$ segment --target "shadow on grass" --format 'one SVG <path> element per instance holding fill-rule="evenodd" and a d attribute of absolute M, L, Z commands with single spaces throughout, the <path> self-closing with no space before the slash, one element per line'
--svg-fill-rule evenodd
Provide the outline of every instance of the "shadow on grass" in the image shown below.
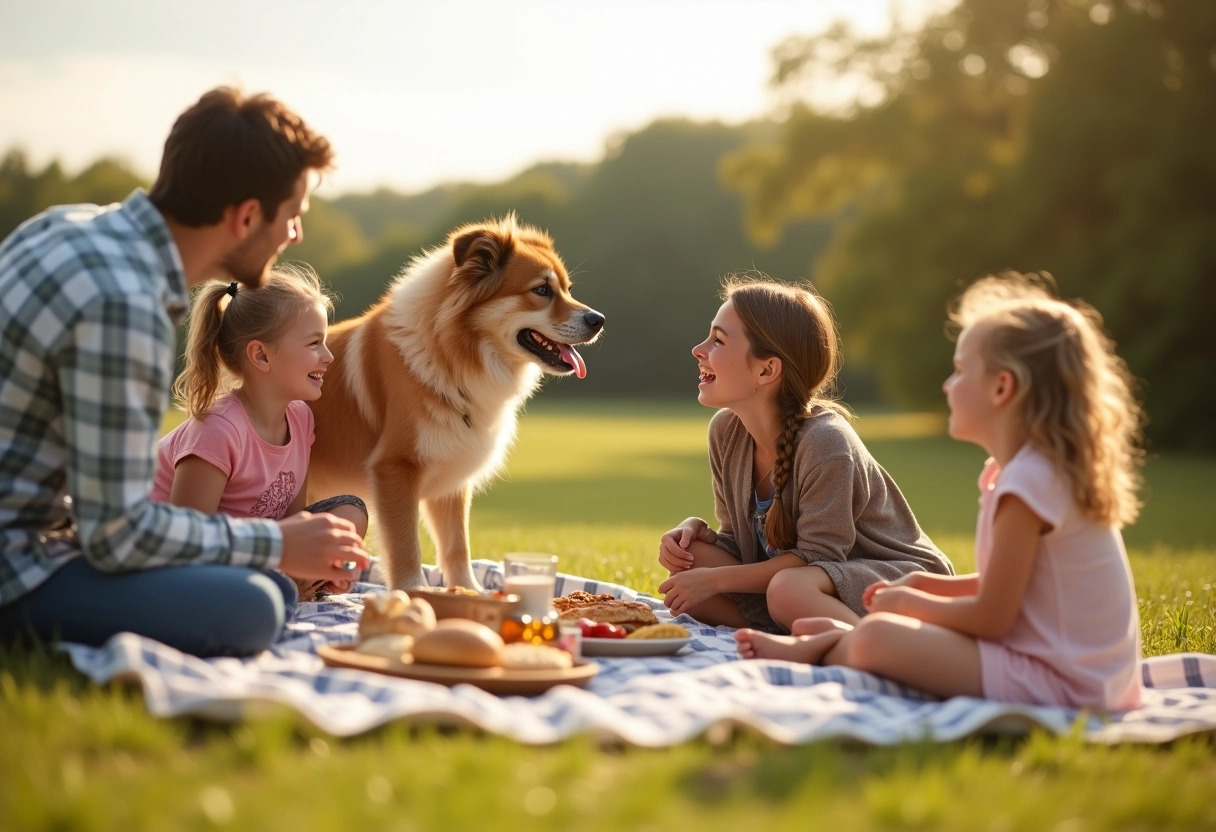
<path fill-rule="evenodd" d="M 45 693 L 66 685 L 72 692 L 80 692 L 94 687 L 92 682 L 73 668 L 67 654 L 44 642 L 32 642 L 28 640 L 0 642 L 0 666 L 4 675 L 11 676 L 18 686 L 36 688 Z"/>

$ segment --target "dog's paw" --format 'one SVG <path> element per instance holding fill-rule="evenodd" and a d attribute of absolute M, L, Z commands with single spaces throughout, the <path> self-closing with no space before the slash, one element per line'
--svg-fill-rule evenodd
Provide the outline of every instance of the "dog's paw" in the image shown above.
<path fill-rule="evenodd" d="M 395 575 L 390 578 L 386 585 L 389 589 L 393 590 L 398 589 L 408 593 L 417 586 L 430 586 L 423 572 L 419 570 L 417 573 L 404 575 Z"/>
<path fill-rule="evenodd" d="M 479 594 L 485 590 L 474 576 L 471 570 L 466 569 L 450 575 L 445 572 L 445 586 L 450 587 L 463 587 Z"/>

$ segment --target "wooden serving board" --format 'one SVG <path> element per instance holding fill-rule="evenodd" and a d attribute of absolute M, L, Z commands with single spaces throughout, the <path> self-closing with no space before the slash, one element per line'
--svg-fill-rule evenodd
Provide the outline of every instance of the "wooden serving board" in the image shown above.
<path fill-rule="evenodd" d="M 584 688 L 598 672 L 600 666 L 592 662 L 579 663 L 570 668 L 525 670 L 500 668 L 476 668 L 416 663 L 356 652 L 354 644 L 320 645 L 316 652 L 327 666 L 363 670 L 446 685 L 470 684 L 497 695 L 537 695 L 557 685 L 567 684 Z"/>

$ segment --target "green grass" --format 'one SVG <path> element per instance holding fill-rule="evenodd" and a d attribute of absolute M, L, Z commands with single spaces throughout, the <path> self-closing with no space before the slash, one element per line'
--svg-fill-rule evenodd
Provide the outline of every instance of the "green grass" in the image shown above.
<path fill-rule="evenodd" d="M 653 750 L 599 746 L 585 737 L 539 749 L 472 732 L 397 724 L 348 741 L 320 734 L 290 712 L 274 711 L 235 727 L 148 717 L 138 690 L 120 685 L 98 688 L 75 673 L 61 655 L 44 651 L 0 653 L 0 830 L 176 829 L 326 830 L 536 829 L 634 830 L 748 828 L 787 830 L 814 828 L 1007 830 L 1216 829 L 1216 757 L 1210 737 L 1191 738 L 1165 747 L 1094 747 L 1075 738 L 1048 736 L 869 749 L 832 742 L 785 749 L 753 735 L 723 731 L 676 748 Z M 652 592 L 662 577 L 655 558 L 659 534 L 689 514 L 712 515 L 704 442 L 708 410 L 684 407 L 613 405 L 546 407 L 541 398 L 524 416 L 506 477 L 474 501 L 471 538 L 475 557 L 498 559 L 506 550 L 543 550 L 559 554 L 563 571 L 616 581 Z M 1149 501 L 1142 520 L 1125 534 L 1137 583 L 1146 655 L 1192 650 L 1216 653 L 1216 516 L 1209 510 L 1216 460 L 1166 456 L 1152 460 L 1147 472 Z M 934 417 L 873 415 L 857 422 L 868 445 L 901 485 L 926 529 L 962 569 L 970 569 L 979 451 L 943 438 Z"/>

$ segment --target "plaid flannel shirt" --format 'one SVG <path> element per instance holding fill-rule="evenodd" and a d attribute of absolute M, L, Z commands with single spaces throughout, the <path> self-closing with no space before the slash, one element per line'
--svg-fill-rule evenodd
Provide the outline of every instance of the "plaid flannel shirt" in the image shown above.
<path fill-rule="evenodd" d="M 282 554 L 282 535 L 274 522 L 215 516 L 148 500 L 156 462 L 155 446 L 167 406 L 175 359 L 175 325 L 187 308 L 188 292 L 181 260 L 165 221 L 143 192 L 137 190 L 122 204 L 59 206 L 27 221 L 0 245 L 0 606 L 29 593 L 71 558 L 83 555 L 99 570 L 113 572 L 187 563 L 226 563 L 264 569 L 277 566 Z"/>

